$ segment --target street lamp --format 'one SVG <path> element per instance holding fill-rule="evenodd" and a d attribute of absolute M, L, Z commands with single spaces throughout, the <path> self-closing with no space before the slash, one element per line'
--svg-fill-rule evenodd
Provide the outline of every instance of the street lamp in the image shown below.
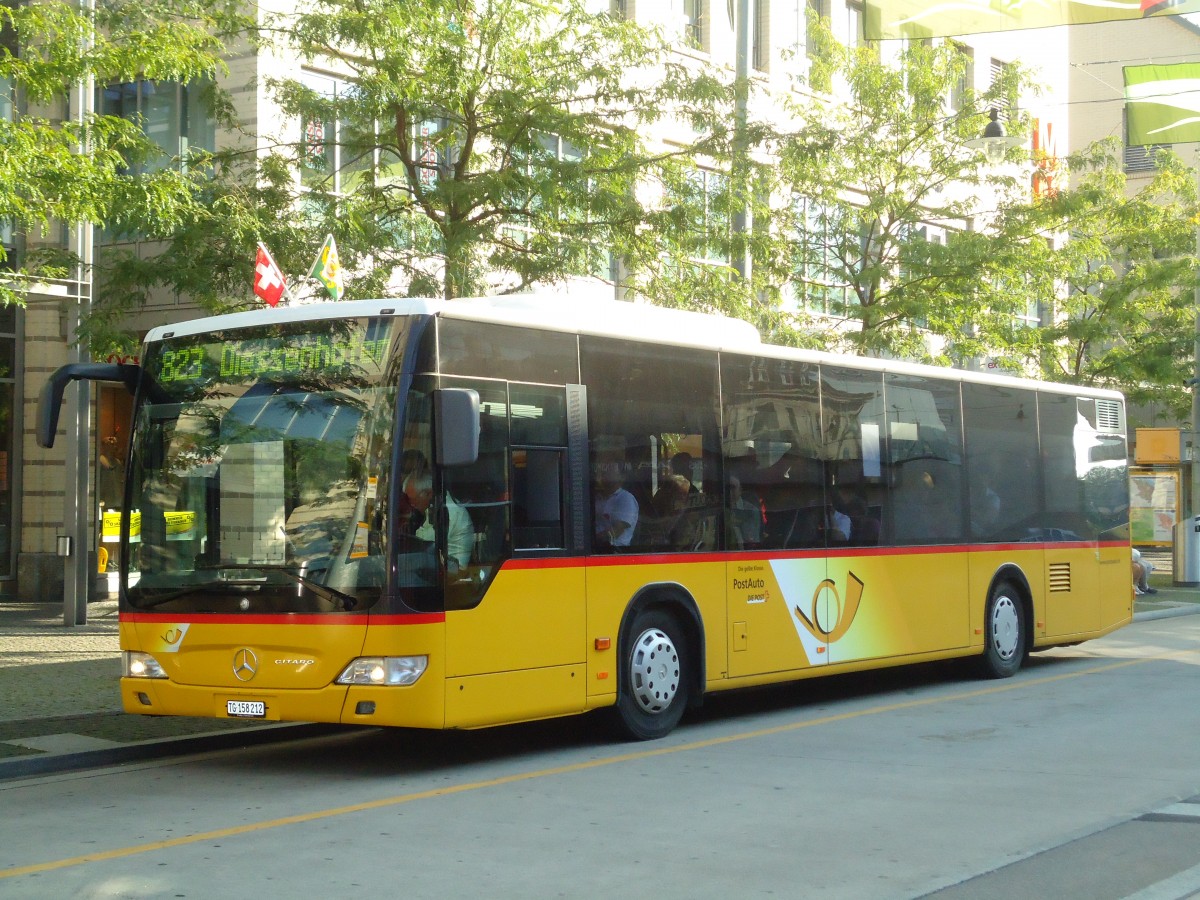
<path fill-rule="evenodd" d="M 999 119 L 999 112 L 994 106 L 990 111 L 990 120 L 987 124 L 981 136 L 967 141 L 966 146 L 972 149 L 980 149 L 984 150 L 989 161 L 994 164 L 1002 161 L 1007 149 L 1021 144 L 1021 138 L 1009 136 L 1003 124 Z"/>

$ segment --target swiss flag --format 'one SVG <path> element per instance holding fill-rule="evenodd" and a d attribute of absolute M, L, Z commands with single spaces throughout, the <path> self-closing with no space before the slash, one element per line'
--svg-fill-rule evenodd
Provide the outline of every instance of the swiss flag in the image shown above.
<path fill-rule="evenodd" d="M 268 305 L 273 307 L 277 305 L 285 292 L 285 278 L 264 244 L 259 242 L 257 247 L 254 282 L 254 293 Z"/>

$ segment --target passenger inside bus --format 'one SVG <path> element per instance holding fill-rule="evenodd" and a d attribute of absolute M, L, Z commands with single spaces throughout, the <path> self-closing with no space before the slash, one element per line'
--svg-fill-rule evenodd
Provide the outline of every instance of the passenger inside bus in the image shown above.
<path fill-rule="evenodd" d="M 985 467 L 983 475 L 977 483 L 973 485 L 970 502 L 972 536 L 986 538 L 993 537 L 1002 522 L 1002 507 L 1000 495 L 993 485 L 995 478 L 990 468 Z"/>
<path fill-rule="evenodd" d="M 834 504 L 827 504 L 826 509 L 826 518 L 825 525 L 827 542 L 831 544 L 842 544 L 847 543 L 851 540 L 852 526 L 851 517 Z"/>
<path fill-rule="evenodd" d="M 729 476 L 729 506 L 727 519 L 730 545 L 732 549 L 752 549 L 761 546 L 765 513 L 761 505 L 754 502 L 743 492 L 741 480 L 736 476 Z"/>
<path fill-rule="evenodd" d="M 654 515 L 661 519 L 670 520 L 678 516 L 689 504 L 689 497 L 696 489 L 685 476 L 673 473 L 663 477 L 662 481 L 652 501 Z"/>
<path fill-rule="evenodd" d="M 601 548 L 622 548 L 630 546 L 639 515 L 638 503 L 634 497 L 623 485 L 623 465 L 619 460 L 609 458 L 602 459 L 596 469 L 594 499 L 594 535 L 597 546 Z"/>
<path fill-rule="evenodd" d="M 699 493 L 699 488 L 697 488 L 693 479 L 695 475 L 693 457 L 685 451 L 680 451 L 671 458 L 669 468 L 671 475 L 683 478 L 687 483 L 686 493 L 695 494 Z"/>
<path fill-rule="evenodd" d="M 684 475 L 672 473 L 663 477 L 659 487 L 653 498 L 649 516 L 642 516 L 646 529 L 640 529 L 637 543 L 666 548 L 678 548 L 686 544 L 685 523 L 685 513 L 689 505 L 689 495 L 696 489 Z"/>

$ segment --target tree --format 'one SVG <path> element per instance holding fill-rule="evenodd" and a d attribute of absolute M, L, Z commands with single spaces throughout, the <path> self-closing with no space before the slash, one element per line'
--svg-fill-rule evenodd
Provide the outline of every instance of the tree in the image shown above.
<path fill-rule="evenodd" d="M 773 162 L 761 152 L 743 151 L 738 147 L 758 147 L 766 143 L 771 127 L 751 121 L 743 130 L 729 124 L 734 119 L 727 101 L 715 117 L 702 151 L 656 159 L 638 188 L 644 199 L 644 222 L 621 248 L 626 268 L 623 280 L 626 290 L 661 306 L 727 315 L 749 321 L 774 342 L 795 344 L 801 336 L 780 313 L 779 292 L 770 275 L 779 267 L 765 263 L 789 245 L 775 230 L 771 191 Z M 751 260 L 747 268 L 738 264 L 745 256 Z"/>
<path fill-rule="evenodd" d="M 221 0 L 150 0 L 106 2 L 91 10 L 58 0 L 35 3 L 4 5 L 0 13 L 8 39 L 0 50 L 0 80 L 22 106 L 13 117 L 0 117 L 0 219 L 9 223 L 18 234 L 36 235 L 50 231 L 56 223 L 84 223 L 107 227 L 135 220 L 164 230 L 177 226 L 196 202 L 192 178 L 177 166 L 140 166 L 161 153 L 135 120 L 101 111 L 81 114 L 78 95 L 72 101 L 73 118 L 55 115 L 66 97 L 90 80 L 100 86 L 139 79 L 177 81 L 212 79 L 223 70 L 224 41 L 245 27 L 245 20 Z M 0 282 L 0 303 L 24 303 L 20 276 L 70 277 L 80 261 L 62 248 L 28 252 L 6 262 L 16 277 Z"/>
<path fill-rule="evenodd" d="M 935 47 L 909 42 L 894 62 L 882 60 L 874 47 L 847 49 L 833 41 L 816 19 L 810 19 L 811 32 L 822 36 L 810 81 L 817 90 L 798 95 L 790 110 L 795 125 L 781 130 L 774 141 L 779 159 L 774 194 L 793 201 L 777 212 L 775 232 L 792 246 L 773 253 L 774 277 L 781 297 L 794 296 L 798 311 L 797 327 L 815 329 L 821 344 L 863 353 L 928 358 L 940 355 L 926 336 L 956 339 L 970 315 L 981 262 L 991 250 L 988 242 L 965 227 L 985 194 L 1013 192 L 1017 183 L 999 167 L 984 165 L 980 153 L 967 147 L 967 141 L 980 135 L 988 108 L 1006 106 L 1023 76 L 1014 70 L 981 93 L 960 89 L 966 60 L 951 42 Z M 812 307 L 828 315 L 823 321 L 803 316 Z M 1001 303 L 990 310 L 1001 317 L 1012 311 Z M 835 87 L 836 73 L 844 73 L 844 87 Z M 844 89 L 834 101 L 827 90 Z M 958 109 L 948 106 L 955 95 Z"/>
<path fill-rule="evenodd" d="M 519 0 L 383 0 L 366 5 L 354 0 L 323 0 L 271 23 L 276 39 L 308 61 L 344 74 L 326 82 L 280 79 L 272 84 L 283 109 L 298 125 L 283 147 L 302 174 L 304 209 L 336 236 L 359 280 L 349 293 L 398 289 L 450 298 L 557 282 L 570 275 L 608 274 L 610 254 L 623 255 L 636 239 L 645 217 L 635 187 L 644 173 L 667 156 L 693 154 L 706 140 L 706 125 L 728 90 L 713 79 L 692 75 L 673 58 L 664 39 L 630 22 L 587 11 L 583 0 L 564 0 L 551 6 Z M 645 124 L 671 116 L 696 135 L 671 151 L 656 154 L 644 144 Z"/>
<path fill-rule="evenodd" d="M 1191 376 L 1194 357 L 1194 289 L 1199 265 L 1195 255 L 1196 228 L 1200 221 L 1194 172 L 1169 150 L 1156 153 L 1154 176 L 1129 196 L 1118 143 L 1111 139 L 1092 145 L 1067 160 L 1073 186 L 1005 209 L 995 226 L 1008 237 L 1009 254 L 998 254 L 989 261 L 990 281 L 1017 283 L 1029 301 L 1040 304 L 1047 314 L 1041 328 L 1013 328 L 1000 352 L 1019 365 L 1034 365 L 1049 380 L 1118 388 L 1135 401 L 1164 403 L 1186 418 L 1191 399 L 1184 382 Z M 1048 240 L 1065 232 L 1066 241 Z"/>
<path fill-rule="evenodd" d="M 136 342 L 128 330 L 127 316 L 165 292 L 180 295 L 207 313 L 216 314 L 260 306 L 252 291 L 252 267 L 256 243 L 262 240 L 288 273 L 306 272 L 325 236 L 324 222 L 285 213 L 295 207 L 295 170 L 277 154 L 259 158 L 253 149 L 236 148 L 191 155 L 182 184 L 189 201 L 178 208 L 172 220 L 149 220 L 133 208 L 119 223 L 140 239 L 137 243 L 116 242 L 105 245 L 97 255 L 97 291 L 91 314 L 81 329 L 93 351 L 116 349 L 132 351 Z M 300 294 L 304 289 L 293 276 L 288 283 Z"/>

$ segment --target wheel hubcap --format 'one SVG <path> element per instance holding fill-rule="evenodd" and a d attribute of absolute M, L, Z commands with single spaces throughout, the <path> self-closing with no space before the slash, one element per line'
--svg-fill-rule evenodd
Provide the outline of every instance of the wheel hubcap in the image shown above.
<path fill-rule="evenodd" d="M 1002 596 L 996 598 L 991 617 L 991 640 L 994 649 L 999 658 L 1005 661 L 1011 660 L 1017 653 L 1020 636 L 1019 631 L 1019 615 L 1014 601 L 1007 596 Z"/>
<path fill-rule="evenodd" d="M 631 693 L 639 708 L 648 713 L 661 713 L 670 706 L 679 689 L 680 667 L 679 655 L 670 637 L 660 629 L 648 629 L 635 640 L 630 662 L 630 677 Z"/>

